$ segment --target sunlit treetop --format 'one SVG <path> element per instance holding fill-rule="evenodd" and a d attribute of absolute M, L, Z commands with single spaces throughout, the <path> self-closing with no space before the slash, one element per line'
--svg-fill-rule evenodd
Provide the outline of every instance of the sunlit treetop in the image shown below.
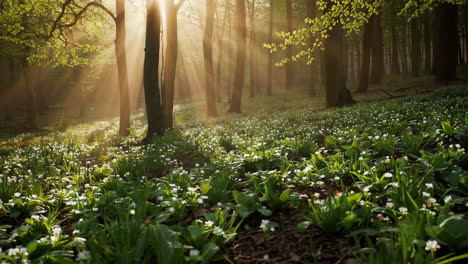
<path fill-rule="evenodd" d="M 393 4 L 399 0 L 318 0 L 317 5 L 322 14 L 315 18 L 306 18 L 305 21 L 308 25 L 300 29 L 289 32 L 280 32 L 275 35 L 283 39 L 283 43 L 269 43 L 263 45 L 272 52 L 276 52 L 280 50 L 286 50 L 288 46 L 297 46 L 303 48 L 291 57 L 287 57 L 278 62 L 276 66 L 282 66 L 290 62 L 296 62 L 301 58 L 305 58 L 308 64 L 314 62 L 318 51 L 325 49 L 324 44 L 324 40 L 329 37 L 329 32 L 338 26 L 343 29 L 349 34 L 360 32 L 363 26 L 367 23 L 372 16 L 381 13 L 384 6 Z M 465 0 L 401 0 L 403 8 L 399 11 L 399 15 L 405 17 L 410 20 L 421 15 L 427 11 L 431 10 L 439 4 L 444 2 L 456 4 L 462 4 Z"/>

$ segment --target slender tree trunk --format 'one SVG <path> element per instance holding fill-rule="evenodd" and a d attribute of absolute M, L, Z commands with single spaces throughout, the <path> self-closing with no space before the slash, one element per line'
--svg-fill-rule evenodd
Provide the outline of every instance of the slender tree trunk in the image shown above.
<path fill-rule="evenodd" d="M 273 54 L 269 51 L 268 58 L 267 81 L 267 94 L 268 96 L 272 96 L 272 82 L 273 74 L 272 76 L 273 70 Z M 270 11 L 269 30 L 269 34 L 268 43 L 272 43 L 273 41 L 273 35 L 274 15 L 274 0 L 270 0 Z"/>
<path fill-rule="evenodd" d="M 355 103 L 349 91 L 346 86 L 346 81 L 344 72 L 343 57 L 343 49 L 344 33 L 338 24 L 334 29 L 329 32 L 329 36 L 325 41 L 325 86 L 327 107 L 339 107 Z"/>
<path fill-rule="evenodd" d="M 371 57 L 371 40 L 373 24 L 372 19 L 364 26 L 363 39 L 363 50 L 361 69 L 360 73 L 359 84 L 358 88 L 356 92 L 360 93 L 364 93 L 368 91 L 369 83 L 369 76 Z"/>
<path fill-rule="evenodd" d="M 125 0 L 116 0 L 116 30 L 115 51 L 117 62 L 118 76 L 119 80 L 120 96 L 120 121 L 119 136 L 128 136 L 130 127 L 130 106 L 129 89 L 127 68 L 126 47 L 126 42 Z"/>
<path fill-rule="evenodd" d="M 237 0 L 236 12 L 237 14 L 236 18 L 237 32 L 237 44 L 238 42 L 236 65 L 236 70 L 233 91 L 232 100 L 229 112 L 237 113 L 241 113 L 241 103 L 245 76 L 244 72 L 245 60 L 246 38 L 247 33 L 246 30 L 246 19 L 245 0 Z"/>
<path fill-rule="evenodd" d="M 317 82 L 317 80 L 313 80 L 314 78 L 314 73 L 319 70 L 318 69 L 318 62 L 317 60 L 308 65 L 308 69 L 306 85 L 308 85 L 308 89 L 310 93 L 311 96 L 316 96 L 317 92 L 316 91 L 316 84 L 315 86 L 313 82 Z M 306 11 L 307 18 L 314 19 L 317 15 L 317 4 L 315 0 L 305 0 L 306 2 Z M 308 45 L 311 47 L 313 46 L 313 38 L 310 38 Z M 316 52 L 315 56 L 319 55 Z"/>
<path fill-rule="evenodd" d="M 432 52 L 431 51 L 431 42 L 432 38 L 431 33 L 431 24 L 432 26 L 431 19 L 431 14 L 427 14 L 424 19 L 424 34 L 425 54 L 425 67 L 424 71 L 427 73 L 431 73 L 431 68 L 432 64 L 431 59 Z"/>
<path fill-rule="evenodd" d="M 419 19 L 414 18 L 411 24 L 411 72 L 413 76 L 418 76 L 420 72 L 421 56 L 421 36 L 420 32 Z"/>
<path fill-rule="evenodd" d="M 218 39 L 218 51 L 216 80 L 216 92 L 217 102 L 220 103 L 222 102 L 222 93 L 223 91 L 221 90 L 222 84 L 221 85 L 222 80 L 222 76 L 221 69 L 223 57 L 224 49 L 224 44 L 223 39 L 225 28 L 225 26 L 227 22 L 227 17 L 225 13 L 223 20 L 223 22 L 220 35 Z"/>
<path fill-rule="evenodd" d="M 256 32 L 255 11 L 255 0 L 252 0 L 251 7 L 251 13 L 250 17 L 251 27 L 251 38 L 250 59 L 250 98 L 253 98 L 255 95 L 255 91 L 256 59 L 256 50 L 255 52 L 256 45 L 255 47 L 256 39 Z"/>
<path fill-rule="evenodd" d="M 456 79 L 456 74 L 458 46 L 457 44 L 458 38 L 458 16 L 457 5 L 448 3 L 441 3 L 436 10 L 436 23 L 440 29 L 436 31 L 438 43 L 435 47 L 436 50 L 434 58 L 434 65 L 438 65 L 436 69 L 436 80 L 440 82 L 450 81 Z"/>
<path fill-rule="evenodd" d="M 402 70 L 403 74 L 407 75 L 409 72 L 408 64 L 407 47 L 407 40 L 406 42 L 407 36 L 407 25 L 405 24 L 404 23 L 401 27 L 401 35 L 400 33 L 401 39 L 401 54 Z"/>
<path fill-rule="evenodd" d="M 391 48 L 391 74 L 392 74 L 396 75 L 400 73 L 399 52 L 398 51 L 399 48 L 398 45 L 398 37 L 397 28 L 395 24 L 391 24 L 390 26 L 391 34 L 392 47 Z"/>
<path fill-rule="evenodd" d="M 217 116 L 216 101 L 216 96 L 214 88 L 214 79 L 213 58 L 212 41 L 213 31 L 213 27 L 215 8 L 215 0 L 206 0 L 206 19 L 204 32 L 203 43 L 204 60 L 205 70 L 205 78 L 207 110 L 207 115 L 211 117 Z"/>
<path fill-rule="evenodd" d="M 356 44 L 354 39 L 353 38 L 351 42 L 350 40 L 350 45 L 351 45 L 349 50 L 349 54 L 350 70 L 350 79 L 355 80 L 356 78 L 355 61 L 355 50 L 354 48 L 355 44 Z"/>
<path fill-rule="evenodd" d="M 148 124 L 148 130 L 145 142 L 149 143 L 155 134 L 160 136 L 164 134 L 164 128 L 163 124 L 164 118 L 162 111 L 161 96 L 160 94 L 159 79 L 160 42 L 161 24 L 160 8 L 158 0 L 148 0 L 147 3 L 146 36 L 145 47 L 144 72 L 144 85 L 146 108 Z"/>
<path fill-rule="evenodd" d="M 286 64 L 286 89 L 288 90 L 292 89 L 292 88 L 294 84 L 294 67 L 293 63 L 290 62 Z M 293 15 L 292 0 L 285 0 L 286 5 L 287 25 L 287 31 L 292 33 L 293 29 Z M 293 55 L 293 49 L 292 45 L 288 45 L 286 49 L 286 57 L 290 59 Z"/>
<path fill-rule="evenodd" d="M 374 15 L 371 20 L 372 27 L 371 48 L 372 60 L 372 64 L 370 78 L 370 83 L 376 84 L 381 82 L 384 74 L 384 53 L 383 32 L 381 20 L 381 15 Z"/>
<path fill-rule="evenodd" d="M 232 65 L 234 64 L 233 59 L 233 49 L 232 32 L 232 28 L 233 20 L 231 14 L 231 7 L 230 0 L 228 0 L 226 4 L 226 11 L 228 15 L 228 28 L 229 26 L 228 35 L 229 40 L 228 42 L 229 44 L 228 49 L 228 69 L 227 90 L 227 95 L 228 103 L 231 103 L 232 87 L 233 66 Z"/>
<path fill-rule="evenodd" d="M 175 83 L 178 55 L 178 25 L 177 18 L 178 8 L 172 0 L 166 2 L 166 32 L 165 30 L 167 44 L 165 51 L 166 52 L 165 59 L 164 77 L 162 90 L 164 123 L 164 129 L 173 129 L 173 109 L 174 101 Z"/>

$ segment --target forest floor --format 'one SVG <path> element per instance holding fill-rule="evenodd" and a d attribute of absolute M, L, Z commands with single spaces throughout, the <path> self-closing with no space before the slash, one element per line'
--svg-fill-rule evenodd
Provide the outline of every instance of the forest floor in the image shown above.
<path fill-rule="evenodd" d="M 359 105 L 326 111 L 321 100 L 288 93 L 270 98 L 245 99 L 243 115 L 227 114 L 214 119 L 204 119 L 202 103 L 176 106 L 176 129 L 145 147 L 139 143 L 145 131 L 143 114 L 133 116 L 131 136 L 123 139 L 118 137 L 116 120 L 100 120 L 48 129 L 44 132 L 15 135 L 10 132 L 0 146 L 0 260 L 15 263 L 28 259 L 34 262 L 61 263 L 81 262 L 104 263 L 226 263 L 390 263 L 450 263 L 467 257 L 468 235 L 468 117 L 468 92 L 466 84 L 439 88 L 424 79 L 416 85 L 392 83 L 385 93 L 377 86 L 369 94 L 356 96 Z M 220 113 L 228 105 L 221 104 Z"/>
<path fill-rule="evenodd" d="M 19 135 L 29 137 L 43 136 L 55 132 L 62 132 L 76 125 L 101 121 L 106 122 L 110 120 L 112 125 L 118 122 L 118 110 L 100 109 L 99 105 L 90 105 L 86 117 L 79 118 L 79 110 L 77 104 L 69 104 L 65 105 L 53 105 L 43 114 L 38 115 L 39 130 L 29 130 L 25 121 L 25 114 L 18 110 L 11 120 L 7 121 L 2 118 L 0 120 L 0 140 L 3 144 Z M 368 93 L 352 95 L 358 103 L 369 103 L 429 92 L 444 86 L 466 84 L 467 80 L 454 81 L 450 83 L 440 84 L 435 83 L 433 77 L 427 76 L 401 78 L 400 76 L 387 76 L 380 85 L 371 85 Z M 317 110 L 325 110 L 323 91 L 318 91 L 315 96 L 311 96 L 302 86 L 290 91 L 275 91 L 274 96 L 270 97 L 263 96 L 252 98 L 245 97 L 243 103 L 243 112 L 248 114 L 264 111 L 279 111 L 306 108 Z M 176 102 L 175 107 L 176 117 L 175 124 L 179 125 L 188 120 L 198 119 L 205 114 L 204 101 L 199 99 L 195 99 L 191 102 Z M 219 111 L 223 116 L 230 106 L 225 101 L 218 104 Z M 348 85 L 352 91 L 357 86 L 356 82 L 350 81 Z M 136 111 L 135 118 L 142 117 L 142 112 Z"/>

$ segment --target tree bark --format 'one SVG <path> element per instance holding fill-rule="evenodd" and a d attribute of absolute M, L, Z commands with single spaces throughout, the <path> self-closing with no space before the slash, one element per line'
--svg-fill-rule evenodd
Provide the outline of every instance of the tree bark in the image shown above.
<path fill-rule="evenodd" d="M 405 24 L 404 23 L 401 27 L 401 32 L 400 36 L 401 42 L 401 57 L 402 67 L 402 71 L 405 75 L 409 73 L 408 59 L 407 52 L 407 42 L 406 40 L 408 36 L 407 33 L 407 25 Z"/>
<path fill-rule="evenodd" d="M 120 120 L 119 135 L 124 137 L 129 135 L 130 123 L 130 105 L 128 77 L 127 67 L 126 48 L 126 42 L 125 0 L 116 0 L 116 30 L 115 51 L 117 63 L 118 74 L 120 94 Z"/>
<path fill-rule="evenodd" d="M 363 46 L 362 51 L 362 59 L 358 90 L 355 92 L 360 93 L 364 93 L 368 91 L 369 84 L 369 80 L 371 56 L 371 40 L 373 24 L 371 19 L 364 27 L 362 46 Z"/>
<path fill-rule="evenodd" d="M 329 36 L 325 41 L 325 80 L 326 100 L 328 108 L 345 106 L 346 105 L 354 104 L 355 102 L 346 86 L 346 81 L 344 72 L 343 57 L 343 47 L 344 35 L 343 30 L 340 25 L 338 25 L 329 32 Z"/>
<path fill-rule="evenodd" d="M 255 49 L 256 37 L 256 31 L 255 10 L 255 0 L 252 0 L 251 7 L 250 21 L 251 25 L 251 37 L 250 58 L 250 98 L 253 98 L 255 95 L 255 87 L 256 63 L 256 53 Z"/>
<path fill-rule="evenodd" d="M 273 70 L 273 54 L 269 51 L 268 58 L 267 79 L 267 94 L 268 96 L 272 96 L 272 82 L 273 74 L 272 76 Z M 269 28 L 269 32 L 268 43 L 272 43 L 273 41 L 273 35 L 274 15 L 274 0 L 270 0 L 270 11 Z"/>
<path fill-rule="evenodd" d="M 287 90 L 291 90 L 294 84 L 294 66 L 292 62 L 290 62 L 286 64 L 286 88 Z M 293 15 L 292 0 L 285 0 L 286 7 L 287 21 L 287 31 L 292 33 L 293 29 Z M 292 45 L 288 45 L 286 48 L 286 57 L 290 59 L 293 55 L 293 49 Z"/>
<path fill-rule="evenodd" d="M 399 48 L 398 45 L 398 37 L 397 28 L 396 26 L 393 22 L 390 26 L 391 34 L 392 47 L 391 48 L 391 74 L 392 74 L 396 75 L 400 73 L 399 52 L 398 51 Z"/>
<path fill-rule="evenodd" d="M 148 0 L 147 5 L 146 34 L 144 68 L 144 85 L 146 109 L 147 114 L 148 128 L 147 136 L 145 142 L 149 143 L 154 135 L 162 136 L 164 133 L 164 128 L 163 124 L 164 118 L 162 108 L 159 81 L 159 70 L 160 48 L 161 17 L 160 12 L 159 0 Z"/>
<path fill-rule="evenodd" d="M 315 61 L 308 65 L 307 74 L 307 79 L 306 84 L 310 93 L 311 96 L 316 96 L 317 92 L 316 87 L 313 82 L 314 76 L 313 74 L 317 72 L 318 70 L 318 60 L 315 60 Z M 317 15 L 317 4 L 315 0 L 305 0 L 306 2 L 306 11 L 307 18 L 314 19 Z M 313 47 L 313 38 L 310 38 L 308 43 L 309 47 Z M 317 55 L 319 54 L 314 54 Z"/>
<path fill-rule="evenodd" d="M 436 70 L 436 80 L 440 82 L 448 81 L 456 79 L 456 74 L 458 46 L 457 44 L 458 40 L 458 16 L 457 5 L 448 3 L 441 3 L 436 10 L 436 19 L 439 29 L 437 32 L 437 37 L 438 45 L 435 46 L 436 52 L 434 58 L 434 65 L 437 65 Z"/>
<path fill-rule="evenodd" d="M 425 67 L 424 71 L 427 73 L 431 73 L 431 65 L 432 67 L 431 56 L 432 52 L 431 51 L 431 42 L 432 38 L 431 33 L 431 14 L 427 14 L 424 19 L 424 35 L 425 55 Z"/>
<path fill-rule="evenodd" d="M 207 115 L 211 117 L 217 116 L 216 101 L 216 96 L 214 88 L 214 79 L 213 58 L 212 41 L 213 31 L 213 27 L 215 8 L 215 0 L 206 0 L 206 19 L 204 32 L 203 43 L 204 60 L 205 70 L 205 82 L 207 110 Z"/>
<path fill-rule="evenodd" d="M 178 25 L 177 18 L 178 8 L 172 0 L 166 2 L 166 30 L 165 30 L 167 45 L 165 51 L 165 62 L 163 86 L 162 90 L 164 123 L 164 129 L 173 129 L 173 109 L 174 101 L 175 83 L 178 55 Z"/>
<path fill-rule="evenodd" d="M 237 14 L 236 18 L 237 32 L 237 42 L 238 46 L 237 51 L 236 67 L 234 85 L 233 89 L 232 100 L 229 112 L 236 113 L 241 113 L 241 104 L 244 82 L 245 74 L 244 70 L 245 62 L 246 36 L 247 35 L 246 28 L 246 19 L 245 0 L 237 0 L 236 12 Z"/>
<path fill-rule="evenodd" d="M 372 30 L 371 44 L 372 64 L 370 78 L 370 84 L 376 84 L 381 82 L 384 74 L 384 53 L 383 32 L 381 20 L 381 15 L 375 15 L 371 18 Z"/>
<path fill-rule="evenodd" d="M 413 76 L 418 76 L 420 72 L 421 58 L 421 41 L 420 26 L 419 19 L 416 18 L 415 17 L 411 23 L 411 72 Z"/>

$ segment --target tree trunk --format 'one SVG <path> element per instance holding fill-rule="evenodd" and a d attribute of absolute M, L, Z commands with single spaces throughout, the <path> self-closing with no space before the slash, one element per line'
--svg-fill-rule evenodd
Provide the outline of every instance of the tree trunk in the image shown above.
<path fill-rule="evenodd" d="M 418 76 L 420 72 L 421 56 L 421 37 L 419 23 L 419 19 L 416 18 L 415 17 L 411 23 L 411 72 L 413 76 Z"/>
<path fill-rule="evenodd" d="M 401 29 L 402 29 L 400 36 L 401 36 L 401 57 L 402 67 L 402 71 L 405 75 L 409 73 L 408 61 L 407 50 L 407 42 L 406 40 L 408 36 L 407 35 L 407 25 L 405 24 L 403 24 Z"/>
<path fill-rule="evenodd" d="M 215 0 L 206 0 L 206 19 L 204 32 L 203 43 L 204 60 L 205 70 L 205 78 L 207 110 L 207 115 L 211 117 L 217 116 L 216 101 L 216 96 L 214 88 L 214 78 L 212 41 L 213 31 L 213 25 L 215 9 Z"/>
<path fill-rule="evenodd" d="M 346 81 L 344 72 L 343 57 L 343 47 L 344 35 L 343 30 L 339 24 L 334 29 L 329 32 L 329 36 L 325 41 L 325 80 L 326 100 L 328 108 L 335 107 L 339 107 L 347 105 L 354 104 L 355 102 L 346 86 Z"/>
<path fill-rule="evenodd" d="M 228 103 L 231 103 L 232 88 L 233 64 L 233 51 L 232 30 L 232 26 L 233 22 L 231 14 L 231 7 L 230 0 L 228 0 L 226 4 L 226 11 L 228 15 L 228 23 L 229 27 L 228 34 L 228 44 L 229 42 L 228 51 L 228 69 L 227 90 Z"/>
<path fill-rule="evenodd" d="M 294 82 L 294 66 L 292 62 L 290 62 L 286 64 L 286 89 L 288 90 L 292 89 Z M 292 0 L 285 0 L 286 7 L 287 23 L 287 32 L 292 32 L 293 30 L 293 15 Z M 286 57 L 290 59 L 293 55 L 293 49 L 292 45 L 288 45 L 286 48 Z"/>
<path fill-rule="evenodd" d="M 431 51 L 431 42 L 432 38 L 431 33 L 431 15 L 427 14 L 424 19 L 424 34 L 425 54 L 425 67 L 424 71 L 427 73 L 431 73 L 431 65 L 432 67 L 431 56 L 432 52 Z"/>
<path fill-rule="evenodd" d="M 371 18 L 372 30 L 371 44 L 372 64 L 370 78 L 370 84 L 376 84 L 381 82 L 384 74 L 384 53 L 383 32 L 381 20 L 381 15 L 375 15 Z"/>
<path fill-rule="evenodd" d="M 244 83 L 245 74 L 244 69 L 245 61 L 246 39 L 246 19 L 245 0 L 237 0 L 236 12 L 237 14 L 236 18 L 237 32 L 237 42 L 238 46 L 237 51 L 236 68 L 234 84 L 231 104 L 229 112 L 237 113 L 241 113 L 241 105 L 242 95 Z"/>
<path fill-rule="evenodd" d="M 227 22 L 227 10 L 225 10 L 225 14 L 224 14 L 222 26 L 220 30 L 220 33 L 218 37 L 218 51 L 216 81 L 216 94 L 217 102 L 220 103 L 222 102 L 222 98 L 223 90 L 221 89 L 222 85 L 222 75 L 221 68 L 223 59 L 224 51 L 224 44 L 223 39 Z"/>
<path fill-rule="evenodd" d="M 458 38 L 458 18 L 457 5 L 448 3 L 442 3 L 437 7 L 436 12 L 437 13 L 436 20 L 439 27 L 437 34 L 438 45 L 434 47 L 437 49 L 434 58 L 434 64 L 437 65 L 436 72 L 436 80 L 440 82 L 448 81 L 456 79 L 456 74 L 458 46 L 457 44 Z"/>
<path fill-rule="evenodd" d="M 363 38 L 362 59 L 358 90 L 355 92 L 360 93 L 364 93 L 368 91 L 369 83 L 369 77 L 371 53 L 371 40 L 373 24 L 371 19 L 364 27 Z"/>
<path fill-rule="evenodd" d="M 130 106 L 129 89 L 127 68 L 126 47 L 126 37 L 125 4 L 125 0 L 116 0 L 116 30 L 115 51 L 117 63 L 118 74 L 120 93 L 120 120 L 119 135 L 124 137 L 129 135 L 130 123 Z"/>
<path fill-rule="evenodd" d="M 272 76 L 273 70 L 273 53 L 269 51 L 268 58 L 267 79 L 267 94 L 268 96 L 272 96 L 272 82 L 273 74 Z M 270 0 L 270 11 L 269 28 L 269 32 L 268 43 L 272 43 L 273 41 L 273 35 L 274 15 L 274 0 Z"/>
<path fill-rule="evenodd" d="M 160 48 L 160 43 L 161 21 L 159 1 L 157 0 L 148 0 L 147 5 L 146 34 L 144 68 L 144 84 L 145 98 L 148 126 L 148 130 L 145 142 L 149 143 L 155 134 L 160 136 L 164 134 L 164 128 L 163 124 L 164 118 L 162 111 L 161 98 L 159 84 L 159 70 Z"/>
<path fill-rule="evenodd" d="M 255 0 L 252 0 L 251 7 L 250 24 L 251 22 L 251 37 L 250 58 L 250 98 L 253 98 L 255 94 L 255 84 L 256 62 L 255 64 L 256 56 L 255 46 L 256 40 L 256 32 L 255 11 Z"/>
<path fill-rule="evenodd" d="M 391 52 L 391 74 L 392 74 L 396 75 L 400 73 L 399 52 L 398 51 L 399 48 L 398 45 L 398 36 L 397 29 L 396 25 L 392 23 L 390 26 L 391 28 L 391 39 L 392 43 Z"/>
<path fill-rule="evenodd" d="M 307 79 L 306 84 L 310 93 L 311 96 L 316 96 L 317 92 L 316 91 L 316 87 L 313 82 L 314 82 L 314 75 L 313 75 L 317 70 L 318 72 L 318 62 L 316 59 L 315 61 L 308 65 L 307 74 Z M 314 19 L 317 15 L 317 4 L 315 0 L 306 0 L 306 11 L 307 18 Z M 308 46 L 312 48 L 314 41 L 312 36 L 309 40 Z M 313 55 L 317 55 L 319 54 L 315 54 Z"/>
<path fill-rule="evenodd" d="M 165 51 L 166 53 L 165 58 L 163 87 L 162 89 L 164 124 L 165 129 L 173 129 L 173 108 L 174 102 L 175 82 L 177 65 L 178 55 L 178 30 L 177 15 L 178 9 L 172 0 L 166 2 L 166 31 L 165 29 L 167 45 Z"/>

